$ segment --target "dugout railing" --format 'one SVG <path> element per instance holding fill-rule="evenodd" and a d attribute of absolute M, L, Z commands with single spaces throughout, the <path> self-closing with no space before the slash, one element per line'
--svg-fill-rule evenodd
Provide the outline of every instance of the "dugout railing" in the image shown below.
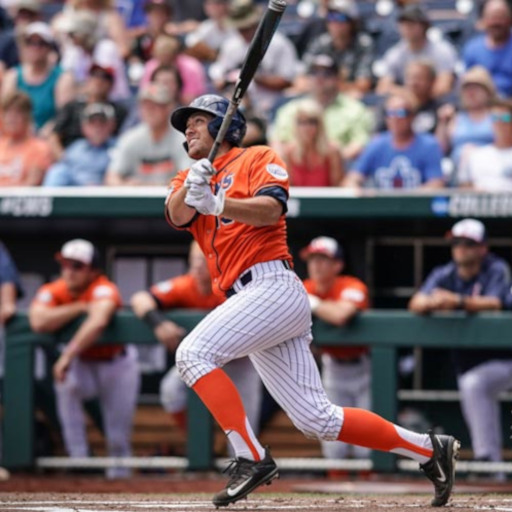
<path fill-rule="evenodd" d="M 349 326 L 339 328 L 317 321 L 313 324 L 314 344 L 325 346 L 344 344 L 371 346 L 373 411 L 391 420 L 396 420 L 398 399 L 397 352 L 402 347 L 449 348 L 509 348 L 512 329 L 512 313 L 505 312 L 470 315 L 460 312 L 420 317 L 404 311 L 392 310 L 384 311 L 374 310 L 360 314 Z M 11 469 L 32 468 L 38 465 L 52 468 L 52 461 L 36 461 L 34 454 L 34 391 L 33 364 L 35 347 L 43 345 L 54 346 L 67 340 L 81 322 L 75 322 L 54 335 L 35 334 L 31 331 L 26 314 L 21 312 L 6 327 L 3 434 L 3 464 Z M 206 470 L 215 466 L 212 438 L 213 425 L 210 415 L 194 394 L 189 393 L 187 458 L 178 462 L 173 466 L 191 470 Z M 129 311 L 116 314 L 99 343 L 118 342 L 129 344 L 157 344 L 150 329 Z M 396 470 L 396 456 L 373 451 L 371 463 L 355 466 L 384 472 Z M 203 312 L 176 311 L 167 316 L 189 330 L 203 317 Z M 510 462 L 492 465 L 491 470 L 512 472 Z M 408 461 L 399 461 L 399 468 L 410 469 L 418 465 Z M 151 465 L 151 461 L 140 463 L 132 461 L 130 465 L 137 467 Z M 305 468 L 323 468 L 321 461 L 316 464 L 307 464 Z M 103 462 L 92 459 L 89 465 L 102 466 Z M 474 469 L 469 462 L 460 469 Z M 298 467 L 296 463 L 290 462 L 290 467 Z"/>

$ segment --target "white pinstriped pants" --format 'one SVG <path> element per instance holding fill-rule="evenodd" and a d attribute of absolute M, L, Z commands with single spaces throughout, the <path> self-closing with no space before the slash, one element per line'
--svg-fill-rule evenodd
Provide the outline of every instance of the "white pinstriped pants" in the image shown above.
<path fill-rule="evenodd" d="M 319 372 L 309 347 L 311 340 L 311 314 L 306 292 L 300 280 L 293 271 L 285 269 L 280 260 L 256 264 L 250 268 L 252 279 L 244 288 L 238 279 L 234 285 L 236 293 L 202 320 L 196 327 L 181 343 L 176 354 L 176 365 L 184 382 L 191 388 L 201 377 L 233 360 L 248 355 L 269 392 L 290 418 L 297 428 L 309 437 L 327 440 L 335 440 L 340 432 L 343 420 L 343 410 L 329 401 L 323 388 Z"/>

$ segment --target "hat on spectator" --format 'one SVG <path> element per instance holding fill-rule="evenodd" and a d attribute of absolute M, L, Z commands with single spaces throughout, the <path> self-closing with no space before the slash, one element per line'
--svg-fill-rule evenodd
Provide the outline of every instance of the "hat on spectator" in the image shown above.
<path fill-rule="evenodd" d="M 98 17 L 91 11 L 82 9 L 80 10 L 72 11 L 66 14 L 64 22 L 64 31 L 70 34 L 75 34 L 83 37 L 86 36 L 92 41 L 98 40 Z"/>
<path fill-rule="evenodd" d="M 486 89 L 491 96 L 493 96 L 496 94 L 496 90 L 495 85 L 492 78 L 487 69 L 482 66 L 478 65 L 479 66 L 474 66 L 469 69 L 462 75 L 461 82 L 461 87 L 471 84 L 476 84 L 481 86 Z"/>
<path fill-rule="evenodd" d="M 50 45 L 54 43 L 54 39 L 52 31 L 49 25 L 45 23 L 40 21 L 36 21 L 26 26 L 23 32 L 24 38 L 29 38 L 33 36 L 38 36 L 48 44 Z"/>
<path fill-rule="evenodd" d="M 470 240 L 479 244 L 485 243 L 486 237 L 486 230 L 484 224 L 478 220 L 470 218 L 466 218 L 456 223 L 448 234 L 448 238 L 453 239 L 459 239 L 461 238 Z"/>
<path fill-rule="evenodd" d="M 339 70 L 339 67 L 335 57 L 327 53 L 319 53 L 308 56 L 307 61 L 308 69 L 309 73 L 313 73 L 316 68 L 323 68 L 333 72 L 333 74 L 337 74 Z"/>
<path fill-rule="evenodd" d="M 144 4 L 144 11 L 146 11 L 147 12 L 153 8 L 161 8 L 167 10 L 168 14 L 172 12 L 172 2 L 169 0 L 146 0 Z"/>
<path fill-rule="evenodd" d="M 148 100 L 160 104 L 165 105 L 170 103 L 172 99 L 167 88 L 166 88 L 159 84 L 153 83 L 149 83 L 140 89 L 138 96 L 139 100 Z"/>
<path fill-rule="evenodd" d="M 307 247 L 303 248 L 300 252 L 301 259 L 306 260 L 311 254 L 321 254 L 333 259 L 343 260 L 344 258 L 343 251 L 340 245 L 334 238 L 323 236 L 312 239 Z"/>
<path fill-rule="evenodd" d="M 327 6 L 328 11 L 338 13 L 345 15 L 348 19 L 354 20 L 359 18 L 359 11 L 356 2 L 352 0 L 329 0 Z"/>
<path fill-rule="evenodd" d="M 80 262 L 86 265 L 90 265 L 93 267 L 99 267 L 99 253 L 97 249 L 90 241 L 83 239 L 74 239 L 65 243 L 62 247 L 59 253 L 55 254 L 58 261 L 66 260 L 71 260 Z"/>
<path fill-rule="evenodd" d="M 40 0 L 14 0 L 10 5 L 13 11 L 17 13 L 22 10 L 29 11 L 34 13 L 38 13 L 41 11 Z"/>
<path fill-rule="evenodd" d="M 252 27 L 258 24 L 262 15 L 262 11 L 260 7 L 251 2 L 243 1 L 236 1 L 231 4 L 228 20 L 229 25 L 236 29 L 244 29 Z"/>
<path fill-rule="evenodd" d="M 114 68 L 101 65 L 97 63 L 93 63 L 90 68 L 89 73 L 90 76 L 100 76 L 113 82 L 115 78 L 115 72 Z"/>
<path fill-rule="evenodd" d="M 106 103 L 92 103 L 85 107 L 82 113 L 82 119 L 87 120 L 97 116 L 97 117 L 101 117 L 107 120 L 111 120 L 115 118 L 115 112 L 114 108 L 110 105 Z"/>
<path fill-rule="evenodd" d="M 409 21 L 413 22 L 422 23 L 426 25 L 430 25 L 430 20 L 428 16 L 427 12 L 421 5 L 417 4 L 409 4 L 400 9 L 398 17 L 398 21 Z"/>

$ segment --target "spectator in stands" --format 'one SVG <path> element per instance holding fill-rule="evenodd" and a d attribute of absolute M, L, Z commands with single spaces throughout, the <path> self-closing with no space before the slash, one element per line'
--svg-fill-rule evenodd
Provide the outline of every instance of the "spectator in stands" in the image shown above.
<path fill-rule="evenodd" d="M 165 186 L 178 170 L 188 167 L 189 160 L 182 146 L 184 139 L 181 134 L 170 127 L 169 116 L 174 107 L 169 93 L 163 86 L 156 84 L 150 84 L 139 91 L 139 104 L 142 123 L 124 133 L 117 143 L 105 181 L 106 185 L 158 185 Z"/>
<path fill-rule="evenodd" d="M 161 34 L 156 38 L 152 53 L 153 58 L 146 63 L 144 74 L 139 85 L 143 87 L 148 84 L 155 69 L 161 66 L 169 66 L 176 67 L 180 74 L 183 85 L 181 93 L 183 103 L 188 104 L 196 97 L 206 92 L 206 75 L 202 64 L 195 58 L 184 54 L 182 50 L 180 40 L 175 36 L 167 34 Z"/>
<path fill-rule="evenodd" d="M 267 124 L 263 118 L 255 116 L 251 116 L 246 118 L 246 132 L 242 144 L 243 147 L 248 147 L 258 145 L 268 145 L 268 141 L 266 133 L 267 131 Z"/>
<path fill-rule="evenodd" d="M 331 55 L 315 55 L 312 59 L 309 66 L 309 76 L 311 80 L 310 92 L 305 96 L 315 99 L 324 109 L 324 123 L 327 136 L 329 141 L 336 143 L 343 159 L 347 162 L 356 158 L 360 153 L 369 140 L 373 122 L 370 111 L 359 101 L 338 91 L 338 77 L 339 67 Z M 277 110 L 275 121 L 271 134 L 272 145 L 278 152 L 283 153 L 283 148 L 293 139 L 293 121 L 300 98 L 288 102 Z"/>
<path fill-rule="evenodd" d="M 452 249 L 452 261 L 444 265 L 434 268 L 420 289 L 412 298 L 409 304 L 409 310 L 419 314 L 427 314 L 431 312 L 461 310 L 471 314 L 483 311 L 497 311 L 502 309 L 504 299 L 510 287 L 510 269 L 505 261 L 489 252 L 485 227 L 480 221 L 473 219 L 464 219 L 453 225 L 450 235 Z M 470 434 L 474 458 L 478 460 L 502 461 L 502 424 L 500 420 L 500 411 L 497 397 L 500 392 L 509 390 L 512 384 L 512 356 L 510 350 L 474 349 L 469 350 L 453 349 L 452 356 L 456 370 L 462 410 Z"/>
<path fill-rule="evenodd" d="M 359 312 L 369 307 L 369 298 L 367 286 L 357 278 L 347 275 L 340 275 L 345 266 L 343 250 L 336 240 L 329 237 L 322 236 L 314 239 L 300 253 L 300 257 L 307 262 L 308 277 L 304 282 L 309 299 L 313 316 L 335 326 L 346 326 Z M 333 402 L 342 404 L 346 407 L 359 407 L 370 410 L 371 406 L 371 366 L 368 347 L 343 346 L 343 347 L 321 348 L 322 379 L 327 395 Z M 346 458 L 351 452 L 354 458 L 368 458 L 370 450 L 366 448 L 343 443 L 322 441 L 322 448 L 324 456 L 330 459 Z"/>
<path fill-rule="evenodd" d="M 129 55 L 130 47 L 128 33 L 123 19 L 115 7 L 113 0 L 66 0 L 63 11 L 52 20 L 52 25 L 56 33 L 59 34 L 66 31 L 66 25 L 70 15 L 77 11 L 89 11 L 93 13 L 98 23 L 97 36 L 100 39 L 109 39 L 113 41 L 117 48 L 117 53 L 124 59 Z"/>
<path fill-rule="evenodd" d="M 303 59 L 307 65 L 313 55 L 332 54 L 336 60 L 342 76 L 339 90 L 360 97 L 371 90 L 373 79 L 372 66 L 375 56 L 371 37 L 359 29 L 360 19 L 357 4 L 354 0 L 329 0 L 327 7 L 326 22 L 327 32 L 314 39 L 307 49 Z"/>
<path fill-rule="evenodd" d="M 410 61 L 421 58 L 431 60 L 437 73 L 433 90 L 435 98 L 448 94 L 452 89 L 455 77 L 454 72 L 457 56 L 457 52 L 451 44 L 444 40 L 433 41 L 428 38 L 427 33 L 430 23 L 427 13 L 420 4 L 411 4 L 404 7 L 398 16 L 400 36 L 400 41 L 385 53 L 382 60 L 383 68 L 380 73 L 381 77 L 378 82 L 376 91 L 380 94 L 389 94 L 395 85 L 404 85 L 406 67 Z"/>
<path fill-rule="evenodd" d="M 86 106 L 82 113 L 81 130 L 84 137 L 73 142 L 65 151 L 61 160 L 53 165 L 47 172 L 43 186 L 87 186 L 102 185 L 104 181 L 104 176 L 110 163 L 110 158 L 114 141 L 112 135 L 115 125 L 115 111 L 110 104 L 94 103 Z"/>
<path fill-rule="evenodd" d="M 441 149 L 435 137 L 429 134 L 415 134 L 413 130 L 413 122 L 417 107 L 417 101 L 410 91 L 395 89 L 394 93 L 386 100 L 386 120 L 389 131 L 375 137 L 364 150 L 360 157 L 348 173 L 344 181 L 344 186 L 358 188 L 365 186 L 380 189 L 395 189 L 440 188 L 444 186 L 444 181 L 441 166 Z"/>
<path fill-rule="evenodd" d="M 512 100 L 496 99 L 493 103 L 491 113 L 494 135 L 494 142 L 490 144 L 474 149 L 461 164 L 458 179 L 460 186 L 486 192 L 512 192 Z"/>
<path fill-rule="evenodd" d="M 429 133 L 434 134 L 437 127 L 437 115 L 438 111 L 441 106 L 441 100 L 434 96 L 434 88 L 436 77 L 436 71 L 431 61 L 423 59 L 419 59 L 410 62 L 407 66 L 405 72 L 405 77 L 404 88 L 412 92 L 418 101 L 418 108 L 413 121 L 413 129 L 415 133 Z M 386 122 L 384 109 L 380 108 L 378 112 L 378 117 L 376 123 L 376 132 L 386 131 Z"/>
<path fill-rule="evenodd" d="M 212 292 L 211 280 L 205 257 L 196 241 L 190 245 L 189 258 L 189 270 L 187 274 L 169 279 L 153 285 L 149 291 L 140 291 L 133 295 L 131 304 L 135 314 L 149 325 L 158 340 L 173 353 L 187 331 L 164 316 L 163 311 L 179 308 L 186 309 L 212 310 L 226 300 Z M 246 407 L 248 418 L 252 425 L 258 425 L 262 393 L 261 381 L 248 357 L 228 362 L 225 369 L 239 389 L 243 403 Z M 187 425 L 186 420 L 187 388 L 180 377 L 177 369 L 174 365 L 166 374 L 160 384 L 160 398 L 163 407 L 173 418 L 179 427 L 186 430 Z"/>
<path fill-rule="evenodd" d="M 9 5 L 9 10 L 12 15 L 15 27 L 0 31 L 0 78 L 5 70 L 19 65 L 19 58 L 18 47 L 16 39 L 23 31 L 27 25 L 38 20 L 40 11 L 40 4 L 39 0 L 15 0 Z"/>
<path fill-rule="evenodd" d="M 285 147 L 282 156 L 289 173 L 290 186 L 340 186 L 343 175 L 343 165 L 340 152 L 336 144 L 329 141 L 325 132 L 323 117 L 323 109 L 321 105 L 311 98 L 306 98 L 298 102 L 294 118 L 294 133 L 292 141 Z"/>
<path fill-rule="evenodd" d="M 38 333 L 56 332 L 84 314 L 86 318 L 66 344 L 53 368 L 58 413 L 62 428 L 65 446 L 70 457 L 86 457 L 90 455 L 86 434 L 82 402 L 98 396 L 100 402 L 108 455 L 114 457 L 129 457 L 131 453 L 131 436 L 133 417 L 138 395 L 140 379 L 135 347 L 116 344 L 95 345 L 117 310 L 121 307 L 121 297 L 116 285 L 105 276 L 100 269 L 98 249 L 90 242 L 82 239 L 74 239 L 65 243 L 57 256 L 61 271 L 60 278 L 41 287 L 30 306 L 29 318 L 32 329 Z M 119 467 L 108 467 L 106 474 L 108 478 L 125 478 L 131 474 L 129 468 Z"/>
<path fill-rule="evenodd" d="M 88 78 L 90 69 L 93 63 L 112 70 L 114 75 L 114 82 L 110 92 L 110 99 L 115 101 L 128 99 L 130 94 L 125 65 L 116 45 L 113 41 L 105 37 L 100 37 L 98 29 L 99 23 L 98 19 L 92 11 L 84 10 L 76 10 L 67 14 L 66 20 L 66 30 L 68 37 L 62 46 L 62 53 L 61 66 L 66 70 L 72 72 L 79 89 L 83 88 Z"/>
<path fill-rule="evenodd" d="M 32 123 L 32 106 L 30 98 L 23 92 L 14 92 L 4 98 L 1 107 L 2 131 L 0 137 L 0 186 L 36 186 L 41 184 L 45 173 L 52 161 L 50 148 L 48 144 L 33 134 Z"/>
<path fill-rule="evenodd" d="M 221 46 L 224 40 L 231 37 L 236 34 L 235 29 L 229 25 L 228 20 L 230 0 L 205 0 L 204 4 L 204 8 L 207 18 L 193 31 L 186 35 L 185 40 L 185 45 L 187 49 L 187 53 L 195 57 L 204 63 L 209 63 L 215 61 L 218 55 Z"/>
<path fill-rule="evenodd" d="M 73 99 L 75 92 L 74 84 L 72 75 L 63 71 L 61 67 L 55 64 L 52 55 L 54 40 L 50 27 L 42 22 L 35 22 L 26 26 L 21 39 L 21 64 L 7 71 L 2 84 L 2 97 L 5 98 L 17 90 L 25 92 L 31 98 L 33 109 L 33 117 L 37 131 L 44 129 L 43 133 L 50 129 L 45 125 L 54 119 L 57 109 Z"/>
<path fill-rule="evenodd" d="M 438 126 L 436 132 L 436 136 L 445 154 L 449 155 L 455 167 L 455 174 L 466 158 L 475 147 L 493 143 L 493 130 L 490 112 L 490 107 L 496 92 L 494 84 L 490 75 L 483 66 L 475 66 L 464 73 L 460 81 L 460 108 L 458 112 L 453 104 L 448 103 L 439 108 L 438 115 Z"/>
<path fill-rule="evenodd" d="M 291 85 L 297 74 L 299 64 L 295 48 L 289 39 L 277 31 L 272 39 L 265 55 L 257 70 L 251 85 L 248 90 L 248 98 L 253 108 L 261 116 L 268 117 L 274 104 L 282 97 L 283 91 Z M 235 28 L 237 33 L 225 39 L 220 49 L 218 59 L 209 67 L 209 74 L 216 88 L 221 91 L 236 82 L 248 49 L 258 26 L 262 13 L 260 6 L 249 2 L 232 3 L 229 20 L 231 25 Z"/>
<path fill-rule="evenodd" d="M 504 0 L 487 0 L 483 7 L 480 24 L 484 32 L 476 36 L 467 42 L 463 50 L 463 58 L 466 69 L 479 65 L 485 67 L 490 73 L 499 94 L 505 97 L 512 97 L 512 7 Z"/>
<path fill-rule="evenodd" d="M 109 100 L 110 94 L 114 80 L 114 71 L 110 68 L 103 67 L 98 64 L 93 64 L 90 69 L 88 78 L 83 90 L 83 94 L 68 103 L 58 111 L 53 132 L 50 136 L 50 142 L 56 159 L 60 159 L 64 150 L 75 141 L 83 137 L 82 126 L 82 114 L 85 108 L 89 105 L 97 103 L 107 103 L 113 107 L 115 115 L 114 136 L 118 134 L 127 116 L 127 108 L 120 102 Z"/>

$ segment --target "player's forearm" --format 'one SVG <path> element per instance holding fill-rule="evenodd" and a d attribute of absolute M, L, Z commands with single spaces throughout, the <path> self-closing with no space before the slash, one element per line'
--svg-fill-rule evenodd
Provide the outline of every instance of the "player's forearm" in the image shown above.
<path fill-rule="evenodd" d="M 40 333 L 57 331 L 82 314 L 86 312 L 86 305 L 81 302 L 74 302 L 74 303 L 53 307 L 46 307 L 42 308 L 36 307 L 31 309 L 29 315 L 29 319 L 31 327 L 34 331 Z"/>
<path fill-rule="evenodd" d="M 239 199 L 227 198 L 225 202 L 224 209 L 222 216 L 245 224 L 260 227 L 276 224 L 281 216 L 283 212 L 281 203 L 272 197 L 268 196 L 260 196 L 243 199 Z"/>
<path fill-rule="evenodd" d="M 65 348 L 64 353 L 72 359 L 79 355 L 88 348 L 97 342 L 106 326 L 103 322 L 99 322 L 94 319 L 89 317 L 86 321 L 84 321 L 78 330 Z"/>
<path fill-rule="evenodd" d="M 496 311 L 502 309 L 502 304 L 501 300 L 495 297 L 487 296 L 466 296 L 464 298 L 462 308 L 466 311 L 473 313 L 473 312 L 486 311 Z"/>
<path fill-rule="evenodd" d="M 431 311 L 431 305 L 430 296 L 423 294 L 417 294 L 412 297 L 409 303 L 408 307 L 411 312 L 418 314 L 423 314 L 427 313 Z"/>
<path fill-rule="evenodd" d="M 188 206 L 185 202 L 185 198 L 187 190 L 184 186 L 181 189 L 172 195 L 167 205 L 168 214 L 170 219 L 175 226 L 182 226 L 188 224 L 192 220 L 196 213 L 195 209 Z"/>
<path fill-rule="evenodd" d="M 140 291 L 133 295 L 131 299 L 131 305 L 134 312 L 141 319 L 147 312 L 158 309 L 158 306 L 154 298 L 146 291 Z"/>
<path fill-rule="evenodd" d="M 354 304 L 347 302 L 340 302 L 329 300 L 321 301 L 315 309 L 314 314 L 315 316 L 324 321 L 336 326 L 342 326 L 347 324 L 357 313 L 358 309 Z"/>

